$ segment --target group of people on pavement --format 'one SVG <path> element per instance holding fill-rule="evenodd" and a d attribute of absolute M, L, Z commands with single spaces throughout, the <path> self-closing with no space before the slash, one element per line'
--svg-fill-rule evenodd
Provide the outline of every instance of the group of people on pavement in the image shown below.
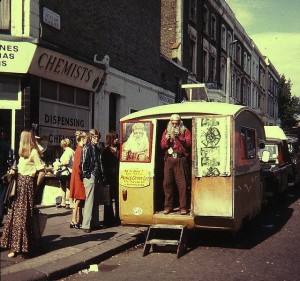
<path fill-rule="evenodd" d="M 108 184 L 110 194 L 108 195 L 109 199 L 109 203 L 104 205 L 104 226 L 108 227 L 120 224 L 119 214 L 118 199 L 119 160 L 119 156 L 118 135 L 114 132 L 108 133 L 106 137 L 106 146 L 102 151 L 98 145 L 101 135 L 96 129 L 91 129 L 87 135 L 85 132 L 77 131 L 75 135 L 77 146 L 74 156 L 74 161 L 72 167 L 72 171 L 70 183 L 70 196 L 74 201 L 73 211 L 70 228 L 81 229 L 88 234 L 91 230 L 99 227 L 99 200 L 101 189 Z M 115 203 L 115 212 L 113 206 L 113 199 Z"/>
<path fill-rule="evenodd" d="M 62 198 L 60 205 L 63 207 L 69 207 L 71 198 L 74 202 L 70 226 L 72 228 L 82 228 L 83 232 L 88 233 L 100 226 L 99 219 L 99 201 L 98 201 L 100 190 L 104 185 L 110 185 L 110 203 L 105 207 L 104 214 L 104 226 L 111 226 L 120 224 L 118 209 L 118 182 L 119 158 L 118 135 L 114 132 L 110 132 L 106 137 L 107 145 L 103 151 L 97 146 L 101 136 L 97 129 L 91 129 L 88 133 L 81 131 L 76 131 L 75 135 L 76 143 L 76 148 L 75 152 L 70 146 L 71 142 L 68 138 L 61 141 L 61 146 L 64 151 L 56 167 L 67 167 L 71 173 L 71 178 L 61 182 Z M 20 254 L 25 257 L 30 257 L 34 249 L 34 229 L 35 195 L 38 189 L 42 185 L 45 174 L 45 164 L 42 158 L 42 152 L 39 148 L 35 133 L 31 130 L 24 130 L 21 134 L 18 154 L 20 158 L 11 165 L 5 165 L 8 170 L 7 175 L 11 175 L 16 181 L 16 193 L 13 200 L 7 210 L 0 245 L 2 249 L 9 249 L 8 257 L 14 257 Z M 115 212 L 113 206 L 113 198 L 116 203 Z"/>
<path fill-rule="evenodd" d="M 120 225 L 118 192 L 119 184 L 119 154 L 118 135 L 114 132 L 108 133 L 106 137 L 106 147 L 101 150 L 98 145 L 101 135 L 96 129 L 91 129 L 88 133 L 81 131 L 76 131 L 75 135 L 76 143 L 75 153 L 71 146 L 70 139 L 61 140 L 61 146 L 64 151 L 55 168 L 64 166 L 68 168 L 71 173 L 70 180 L 61 181 L 62 196 L 61 207 L 70 207 L 70 197 L 74 201 L 70 228 L 82 229 L 83 232 L 88 233 L 99 226 L 99 194 L 103 186 L 110 186 L 109 203 L 104 206 L 104 226 Z M 17 184 L 16 194 L 7 212 L 0 244 L 1 248 L 10 249 L 8 257 L 14 257 L 18 254 L 29 256 L 32 254 L 34 238 L 33 226 L 35 203 L 34 199 L 36 191 L 42 184 L 45 174 L 45 164 L 42 158 L 42 152 L 39 148 L 35 133 L 31 130 L 24 130 L 21 134 L 18 153 L 19 157 L 18 164 L 6 165 L 4 169 L 9 168 L 9 173 L 15 177 Z M 191 132 L 186 127 L 178 114 L 173 114 L 161 138 L 160 145 L 165 155 L 163 188 L 165 196 L 164 209 L 163 213 L 167 215 L 173 211 L 174 203 L 173 197 L 174 187 L 177 186 L 179 194 L 180 215 L 188 215 L 186 194 L 188 179 L 188 161 L 191 145 Z M 9 160 L 9 150 L 5 145 L 2 152 Z M 135 130 L 144 129 L 139 125 Z M 115 208 L 113 208 L 113 198 L 115 203 Z M 1 170 L 1 175 L 5 172 Z"/>

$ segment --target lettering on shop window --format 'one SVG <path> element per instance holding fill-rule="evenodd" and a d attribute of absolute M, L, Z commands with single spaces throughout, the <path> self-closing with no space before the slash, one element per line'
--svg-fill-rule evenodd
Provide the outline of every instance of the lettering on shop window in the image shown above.
<path fill-rule="evenodd" d="M 58 125 L 65 126 L 69 126 L 79 128 L 83 128 L 85 127 L 84 120 L 80 119 L 66 117 L 53 115 L 45 114 L 44 120 L 45 124 Z"/>
<path fill-rule="evenodd" d="M 72 145 L 75 145 L 75 136 L 71 135 L 63 135 L 49 134 L 48 136 L 48 140 L 50 144 L 60 144 L 61 140 L 65 139 L 66 138 L 70 139 Z"/>
<path fill-rule="evenodd" d="M 10 60 L 14 60 L 15 58 L 15 53 L 17 53 L 19 51 L 18 46 L 12 45 L 4 45 L 0 44 L 0 66 L 7 66 L 7 62 Z"/>

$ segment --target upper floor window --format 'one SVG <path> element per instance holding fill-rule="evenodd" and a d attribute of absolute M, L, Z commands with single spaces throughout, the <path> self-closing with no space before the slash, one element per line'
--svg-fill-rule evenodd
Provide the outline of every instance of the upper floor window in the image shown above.
<path fill-rule="evenodd" d="M 229 53 L 230 56 L 231 54 L 230 55 L 231 52 L 232 43 L 231 45 L 232 42 L 232 35 L 229 31 L 227 34 L 227 50 Z"/>
<path fill-rule="evenodd" d="M 241 82 L 240 78 L 237 78 L 236 81 L 236 97 L 238 102 L 242 101 L 241 100 Z"/>
<path fill-rule="evenodd" d="M 250 74 L 251 72 L 251 61 L 250 56 L 247 56 L 247 73 Z"/>
<path fill-rule="evenodd" d="M 192 73 L 196 74 L 197 64 L 197 31 L 193 28 L 190 25 L 189 27 L 189 50 L 190 50 L 189 54 L 190 58 L 189 69 Z"/>
<path fill-rule="evenodd" d="M 203 19 L 203 23 L 204 31 L 207 35 L 208 33 L 209 30 L 208 29 L 209 18 L 209 14 L 208 10 L 206 6 L 204 6 Z"/>
<path fill-rule="evenodd" d="M 243 67 L 244 71 L 247 71 L 247 54 L 248 53 L 244 52 L 244 62 Z"/>
<path fill-rule="evenodd" d="M 236 50 L 236 60 L 237 64 L 241 65 L 241 46 L 242 45 L 238 44 Z"/>
<path fill-rule="evenodd" d="M 190 20 L 191 20 L 195 23 L 196 23 L 197 15 L 197 0 L 190 0 Z"/>
<path fill-rule="evenodd" d="M 208 69 L 208 55 L 206 51 L 204 49 L 203 52 L 203 64 L 202 68 L 203 72 L 203 76 L 204 82 L 208 81 L 208 74 L 206 70 Z"/>
<path fill-rule="evenodd" d="M 209 82 L 213 82 L 215 81 L 216 67 L 216 59 L 215 57 L 211 55 L 209 59 L 209 76 L 208 78 Z"/>
<path fill-rule="evenodd" d="M 212 14 L 211 17 L 211 38 L 215 40 L 216 40 L 216 19 L 215 15 Z"/>
<path fill-rule="evenodd" d="M 0 32 L 7 32 L 10 30 L 11 14 L 11 0 L 1 0 L 0 3 Z"/>
<path fill-rule="evenodd" d="M 226 50 L 227 44 L 227 38 L 226 34 L 227 36 L 227 31 L 225 26 L 223 25 L 222 24 L 221 33 L 221 45 L 224 50 Z"/>

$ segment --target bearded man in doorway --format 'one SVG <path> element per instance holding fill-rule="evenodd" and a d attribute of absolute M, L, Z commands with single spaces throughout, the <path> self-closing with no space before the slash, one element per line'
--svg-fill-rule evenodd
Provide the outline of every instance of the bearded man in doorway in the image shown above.
<path fill-rule="evenodd" d="M 172 114 L 166 129 L 163 134 L 161 140 L 161 147 L 165 153 L 164 174 L 163 187 L 165 196 L 164 209 L 164 214 L 168 214 L 173 211 L 173 199 L 174 185 L 177 186 L 179 194 L 179 200 L 180 214 L 184 215 L 188 213 L 187 206 L 186 208 L 187 200 L 186 195 L 188 179 L 188 167 L 187 158 L 189 155 L 189 151 L 191 147 L 191 133 L 189 129 L 185 127 L 179 114 Z"/>

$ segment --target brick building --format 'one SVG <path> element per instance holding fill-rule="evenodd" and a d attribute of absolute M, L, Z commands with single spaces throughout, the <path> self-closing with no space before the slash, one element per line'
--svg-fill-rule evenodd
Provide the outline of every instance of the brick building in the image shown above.
<path fill-rule="evenodd" d="M 21 6 L 18 0 L 1 0 L 0 5 L 0 100 L 0 126 L 4 126 L 11 135 L 10 140 L 14 148 L 20 132 L 26 127 L 38 124 L 38 133 L 49 145 L 57 145 L 63 137 L 74 139 L 75 129 L 87 130 L 94 127 L 100 130 L 103 136 L 111 129 L 119 130 L 118 120 L 129 113 L 145 108 L 167 103 L 180 102 L 185 98 L 180 90 L 183 83 L 205 83 L 211 100 L 241 104 L 252 106 L 263 117 L 266 124 L 277 123 L 278 74 L 274 66 L 259 51 L 237 20 L 233 12 L 224 0 L 140 0 L 132 1 L 116 0 L 108 1 L 76 0 L 72 1 L 36 0 L 23 0 Z"/>
<path fill-rule="evenodd" d="M 183 76 L 186 72 L 160 55 L 160 16 L 161 10 L 160 1 L 102 1 L 98 2 L 77 0 L 69 2 L 65 1 L 24 1 L 21 7 L 16 1 L 1 1 L 2 8 L 8 19 L 1 24 L 1 57 L 13 55 L 13 59 L 6 59 L 0 70 L 5 92 L 13 92 L 17 98 L 14 109 L 6 98 L 1 114 L 11 116 L 5 126 L 10 133 L 13 147 L 21 130 L 34 124 L 38 124 L 38 133 L 52 145 L 57 145 L 63 137 L 68 137 L 74 140 L 75 129 L 87 130 L 92 127 L 99 129 L 103 135 L 111 129 L 118 131 L 118 119 L 131 112 L 160 104 L 173 103 Z M 12 50 L 17 50 L 14 55 Z M 26 57 L 26 62 L 21 61 Z"/>

